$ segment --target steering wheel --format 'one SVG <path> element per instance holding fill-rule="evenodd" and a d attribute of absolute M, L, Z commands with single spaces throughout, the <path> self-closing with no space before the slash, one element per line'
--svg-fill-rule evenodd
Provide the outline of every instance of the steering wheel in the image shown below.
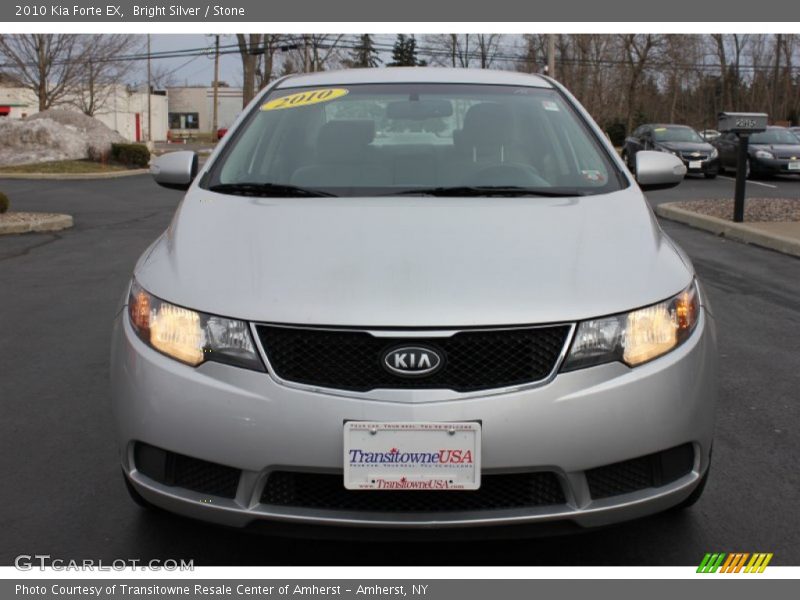
<path fill-rule="evenodd" d="M 498 163 L 481 169 L 471 175 L 468 179 L 467 185 L 482 186 L 538 187 L 550 187 L 549 182 L 540 176 L 537 170 L 533 166 L 522 163 Z"/>

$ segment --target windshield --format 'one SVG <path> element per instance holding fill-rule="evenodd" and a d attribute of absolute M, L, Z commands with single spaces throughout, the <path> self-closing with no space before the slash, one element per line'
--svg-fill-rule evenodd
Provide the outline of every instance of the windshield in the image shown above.
<path fill-rule="evenodd" d="M 654 137 L 655 141 L 662 142 L 704 142 L 703 138 L 693 129 L 689 127 L 682 127 L 659 127 L 654 129 Z"/>
<path fill-rule="evenodd" d="M 434 84 L 374 84 L 311 88 L 278 89 L 271 92 L 249 116 L 206 177 L 202 186 L 225 193 L 261 193 L 265 195 L 285 195 L 289 185 L 307 195 L 310 190 L 340 196 L 393 195 L 468 188 L 475 196 L 490 188 L 542 191 L 542 195 L 582 195 L 612 191 L 622 187 L 615 168 L 589 128 L 554 89 L 509 86 Z"/>
<path fill-rule="evenodd" d="M 763 144 L 767 145 L 772 144 L 783 144 L 798 145 L 798 138 L 788 130 L 784 129 L 767 129 L 766 131 L 752 134 L 750 138 L 750 144 Z"/>

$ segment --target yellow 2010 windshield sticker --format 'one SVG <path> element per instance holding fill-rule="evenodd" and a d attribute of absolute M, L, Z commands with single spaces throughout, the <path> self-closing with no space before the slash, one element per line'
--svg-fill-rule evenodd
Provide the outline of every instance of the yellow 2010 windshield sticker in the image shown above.
<path fill-rule="evenodd" d="M 306 91 L 285 96 L 272 100 L 262 105 L 261 110 L 266 111 L 277 110 L 300 107 L 320 103 L 327 102 L 344 96 L 348 94 L 349 90 L 342 88 L 326 88 L 321 89 Z"/>

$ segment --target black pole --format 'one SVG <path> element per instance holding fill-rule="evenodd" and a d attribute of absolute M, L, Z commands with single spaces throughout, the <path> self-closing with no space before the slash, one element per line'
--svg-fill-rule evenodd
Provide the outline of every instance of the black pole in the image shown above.
<path fill-rule="evenodd" d="M 745 193 L 747 173 L 746 172 L 748 156 L 749 134 L 739 134 L 739 141 L 737 165 L 737 173 L 735 186 L 734 209 L 734 214 L 733 218 L 734 222 L 744 222 Z"/>

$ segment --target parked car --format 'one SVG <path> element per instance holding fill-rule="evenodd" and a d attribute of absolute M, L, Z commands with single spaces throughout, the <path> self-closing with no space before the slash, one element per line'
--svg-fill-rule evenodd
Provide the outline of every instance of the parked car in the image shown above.
<path fill-rule="evenodd" d="M 764 132 L 751 134 L 748 145 L 748 156 L 746 164 L 746 173 L 748 177 L 783 174 L 800 174 L 800 140 L 787 128 L 776 126 L 769 126 Z M 737 167 L 739 139 L 736 134 L 727 132 L 714 142 L 714 146 L 718 149 L 720 157 L 720 165 L 723 170 L 731 169 L 735 171 Z"/>
<path fill-rule="evenodd" d="M 639 127 L 631 135 L 626 138 L 622 152 L 623 159 L 631 170 L 635 171 L 635 158 L 638 152 L 645 150 L 654 150 L 675 155 L 686 165 L 688 173 L 701 173 L 707 178 L 715 178 L 718 172 L 719 165 L 717 152 L 711 144 L 705 141 L 693 128 L 683 125 L 661 124 L 647 124 Z"/>
<path fill-rule="evenodd" d="M 125 481 L 135 501 L 229 526 L 327 525 L 426 530 L 504 526 L 517 535 L 525 524 L 550 528 L 601 526 L 696 502 L 709 475 L 716 391 L 715 322 L 689 259 L 659 227 L 641 190 L 675 186 L 685 177 L 685 165 L 670 153 L 642 151 L 636 154 L 638 184 L 587 112 L 560 84 L 547 78 L 505 71 L 397 68 L 323 72 L 282 78 L 257 95 L 201 170 L 194 152 L 167 153 L 152 165 L 156 182 L 187 191 L 168 229 L 139 259 L 115 320 L 111 356 L 112 403 Z"/>
<path fill-rule="evenodd" d="M 701 137 L 706 141 L 710 142 L 721 136 L 721 132 L 713 129 L 705 129 L 700 132 Z"/>

